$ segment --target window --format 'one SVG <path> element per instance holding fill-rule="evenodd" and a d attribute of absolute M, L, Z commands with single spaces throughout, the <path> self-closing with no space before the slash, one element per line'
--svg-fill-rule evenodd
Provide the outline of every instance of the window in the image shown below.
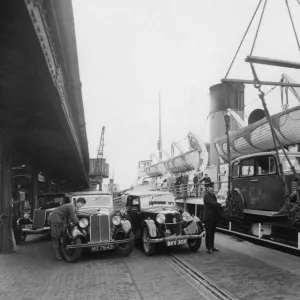
<path fill-rule="evenodd" d="M 262 175 L 275 174 L 276 172 L 276 161 L 274 156 L 260 156 L 256 157 L 257 175 Z"/>
<path fill-rule="evenodd" d="M 235 178 L 239 177 L 239 162 L 237 162 L 233 164 L 232 171 L 232 177 Z"/>
<path fill-rule="evenodd" d="M 300 171 L 300 157 L 298 156 L 291 155 L 289 154 L 288 156 L 290 161 L 292 165 L 293 166 L 294 166 L 296 171 Z M 289 163 L 285 157 L 284 155 L 280 155 L 280 159 L 282 164 L 283 170 L 285 172 L 291 171 L 291 169 Z"/>
<path fill-rule="evenodd" d="M 246 176 L 253 176 L 254 174 L 254 158 L 249 158 L 251 159 L 246 159 L 241 161 L 241 176 L 245 177 Z"/>

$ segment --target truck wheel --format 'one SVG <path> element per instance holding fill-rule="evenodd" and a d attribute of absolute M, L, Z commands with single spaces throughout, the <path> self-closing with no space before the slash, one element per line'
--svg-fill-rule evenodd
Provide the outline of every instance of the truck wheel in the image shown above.
<path fill-rule="evenodd" d="M 76 237 L 75 239 L 70 239 L 68 235 L 64 235 L 61 247 L 61 251 L 65 260 L 68 262 L 74 263 L 78 261 L 81 257 L 82 252 L 82 248 L 68 249 L 67 251 L 66 246 L 69 245 L 79 245 L 82 243 L 80 237 Z"/>
<path fill-rule="evenodd" d="M 126 243 L 119 244 L 115 250 L 116 253 L 120 255 L 126 256 L 130 254 L 133 250 L 134 248 L 134 234 L 131 232 L 130 231 L 129 237 L 130 241 Z M 126 239 L 125 234 L 122 232 L 121 232 L 116 235 L 116 240 L 119 240 Z"/>
<path fill-rule="evenodd" d="M 144 226 L 143 228 L 142 235 L 143 249 L 146 255 L 148 256 L 152 256 L 155 252 L 155 244 L 149 243 L 149 236 L 150 238 L 149 232 L 147 226 Z"/>
<path fill-rule="evenodd" d="M 201 245 L 202 239 L 202 238 L 198 239 L 188 239 L 188 241 L 187 242 L 189 247 L 191 251 L 198 251 Z"/>

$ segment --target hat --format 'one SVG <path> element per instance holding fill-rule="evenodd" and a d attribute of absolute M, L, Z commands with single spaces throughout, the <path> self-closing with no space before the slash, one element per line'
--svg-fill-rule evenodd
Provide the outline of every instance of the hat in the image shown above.
<path fill-rule="evenodd" d="M 211 183 L 206 183 L 203 185 L 207 188 L 208 187 L 214 187 L 214 182 L 209 182 Z"/>

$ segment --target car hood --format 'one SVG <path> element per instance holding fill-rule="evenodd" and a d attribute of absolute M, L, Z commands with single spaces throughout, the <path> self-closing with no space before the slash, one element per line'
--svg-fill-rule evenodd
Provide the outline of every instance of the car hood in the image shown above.
<path fill-rule="evenodd" d="M 77 215 L 82 216 L 99 215 L 108 215 L 112 212 L 110 211 L 112 210 L 98 207 L 84 207 L 78 210 L 77 211 Z"/>
<path fill-rule="evenodd" d="M 179 213 L 178 211 L 172 208 L 168 207 L 159 207 L 161 206 L 155 207 L 156 206 L 148 208 L 147 208 L 142 211 L 144 211 L 150 213 L 159 214 L 157 213 L 168 214 L 174 214 Z"/>
<path fill-rule="evenodd" d="M 163 214 L 166 216 L 165 221 L 166 219 L 166 223 L 170 223 L 174 222 L 173 220 L 175 217 L 177 222 L 179 222 L 181 220 L 181 216 L 180 212 L 172 208 L 168 207 L 152 207 L 143 210 L 143 213 L 146 218 L 148 217 L 154 220 L 158 214 Z"/>

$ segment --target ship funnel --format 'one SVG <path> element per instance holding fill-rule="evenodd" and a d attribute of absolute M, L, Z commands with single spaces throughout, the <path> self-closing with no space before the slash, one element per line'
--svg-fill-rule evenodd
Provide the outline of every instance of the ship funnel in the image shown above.
<path fill-rule="evenodd" d="M 249 114 L 248 123 L 249 125 L 254 123 L 264 118 L 265 116 L 265 114 L 264 110 L 260 109 L 254 109 L 256 110 L 252 111 L 250 115 Z"/>

